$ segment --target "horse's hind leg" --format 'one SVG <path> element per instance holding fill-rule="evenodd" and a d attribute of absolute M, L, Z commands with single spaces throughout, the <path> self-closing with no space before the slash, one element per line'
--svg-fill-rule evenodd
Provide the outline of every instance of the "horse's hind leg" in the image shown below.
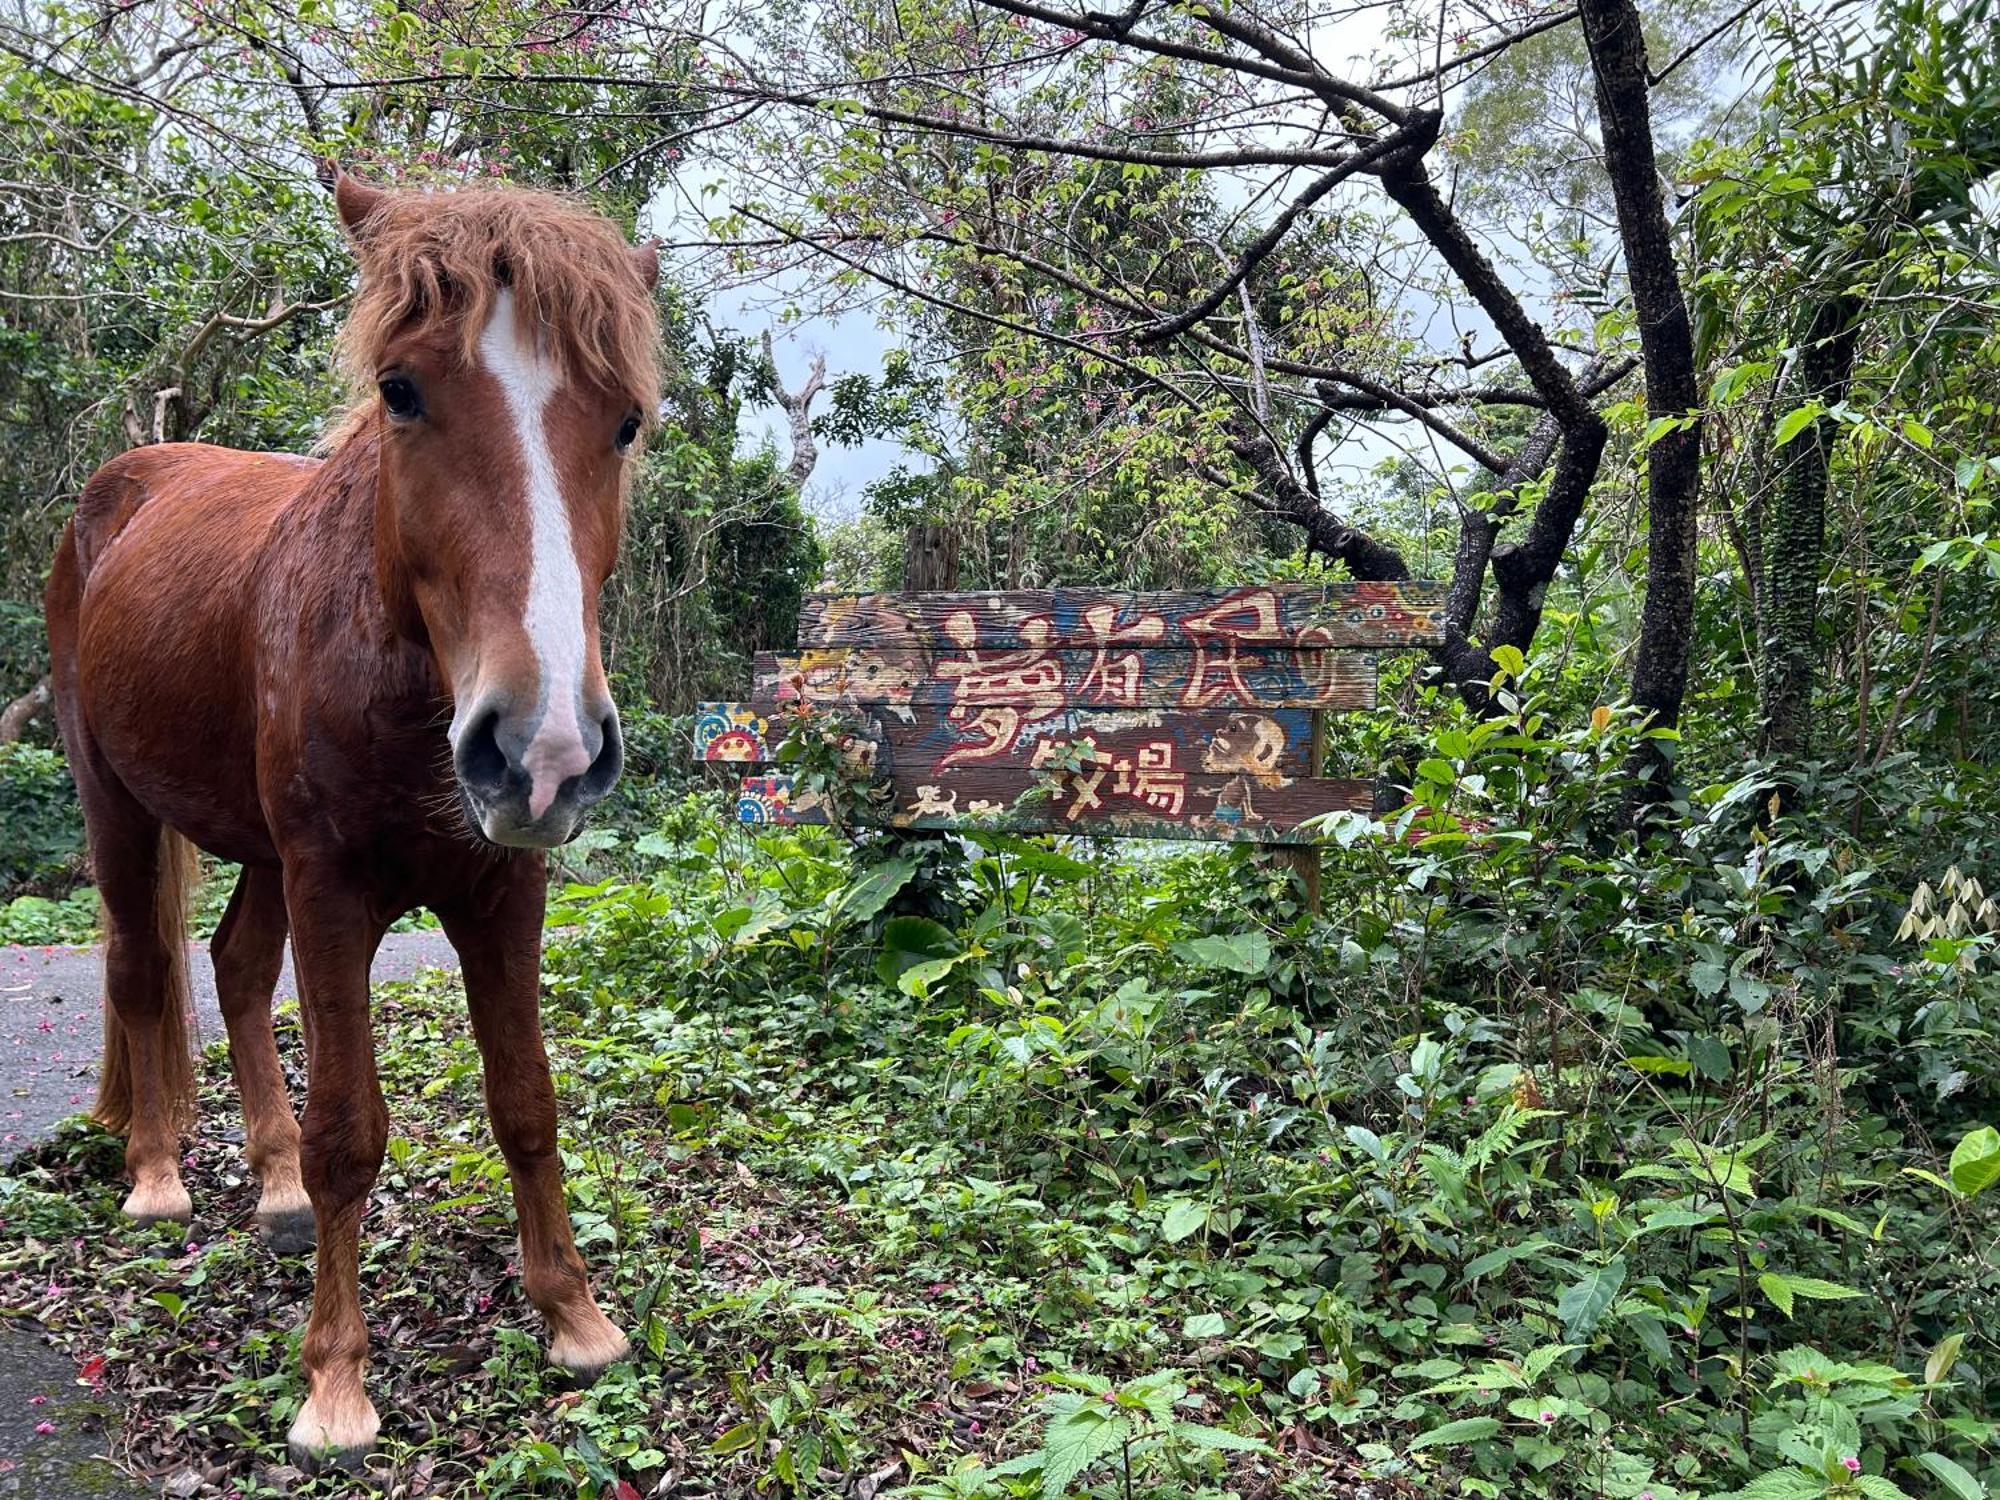
<path fill-rule="evenodd" d="M 266 1241 L 279 1254 L 296 1254 L 313 1247 L 314 1220 L 301 1175 L 299 1130 L 275 1044 L 271 1013 L 288 927 L 281 872 L 277 869 L 244 868 L 210 945 L 220 1006 L 228 1033 L 232 1065 L 245 1121 L 246 1157 L 262 1188 L 256 1216 Z"/>
<path fill-rule="evenodd" d="M 123 787 L 73 760 L 83 803 L 92 864 L 105 916 L 106 1051 L 95 1115 L 106 1127 L 127 1132 L 127 1167 L 133 1183 L 124 1211 L 142 1223 L 191 1218 L 191 1201 L 180 1177 L 181 1133 L 192 1120 L 193 1078 L 187 1027 L 185 907 L 194 864 L 192 847 L 143 811 Z"/>

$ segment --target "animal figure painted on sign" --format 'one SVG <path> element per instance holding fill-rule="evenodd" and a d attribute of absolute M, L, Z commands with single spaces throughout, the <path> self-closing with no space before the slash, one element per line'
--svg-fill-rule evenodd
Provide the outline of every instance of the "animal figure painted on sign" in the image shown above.
<path fill-rule="evenodd" d="M 80 793 L 106 921 L 106 1040 L 96 1118 L 126 1135 L 132 1218 L 189 1220 L 179 1141 L 192 1113 L 183 919 L 194 845 L 244 867 L 211 947 L 266 1237 L 282 1252 L 317 1242 L 317 1283 L 301 1352 L 310 1391 L 289 1433 L 298 1460 L 351 1462 L 373 1445 L 379 1420 L 364 1387 L 368 1340 L 356 1263 L 364 1208 L 384 1153 L 388 1124 L 370 1032 L 369 962 L 389 922 L 419 904 L 432 909 L 459 953 L 494 1133 L 513 1179 L 525 1291 L 546 1319 L 551 1362 L 586 1377 L 627 1353 L 627 1340 L 598 1307 L 572 1237 L 557 1158 L 557 1115 L 537 1010 L 546 849 L 571 838 L 620 773 L 620 731 L 599 655 L 598 594 L 616 556 L 634 444 L 658 408 L 655 250 L 631 247 L 603 217 L 550 195 L 492 189 L 431 193 L 384 192 L 328 168 L 338 212 L 361 261 L 360 290 L 342 340 L 350 373 L 366 387 L 323 462 L 180 443 L 128 451 L 92 476 L 58 550 L 46 598 L 60 726 Z M 269 1007 L 288 932 L 300 986 L 310 1074 L 303 1122 L 296 1121 L 274 1043 Z"/>

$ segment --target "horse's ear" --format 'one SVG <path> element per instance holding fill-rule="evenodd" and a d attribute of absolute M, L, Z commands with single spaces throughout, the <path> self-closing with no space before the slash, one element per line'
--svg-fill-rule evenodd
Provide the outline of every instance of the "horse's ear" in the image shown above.
<path fill-rule="evenodd" d="M 630 262 L 644 285 L 650 290 L 656 287 L 659 274 L 658 239 L 650 239 L 645 242 L 630 248 L 628 252 Z"/>
<path fill-rule="evenodd" d="M 358 243 L 364 238 L 363 229 L 365 222 L 382 204 L 388 195 L 383 190 L 364 183 L 347 173 L 330 158 L 319 163 L 319 178 L 333 193 L 337 213 L 348 235 Z"/>

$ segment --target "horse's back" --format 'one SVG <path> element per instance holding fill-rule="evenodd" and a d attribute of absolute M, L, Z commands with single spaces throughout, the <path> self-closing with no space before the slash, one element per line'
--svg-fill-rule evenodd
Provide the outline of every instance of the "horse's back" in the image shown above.
<path fill-rule="evenodd" d="M 188 507 L 196 523 L 209 522 L 221 551 L 260 543 L 270 521 L 288 504 L 319 465 L 319 461 L 282 454 L 243 451 L 194 442 L 144 446 L 129 450 L 101 466 L 85 485 L 72 521 L 80 579 L 88 580 L 96 562 L 149 506 Z"/>
<path fill-rule="evenodd" d="M 317 461 L 195 444 L 162 444 L 132 450 L 106 463 L 87 482 L 51 575 L 46 598 L 60 717 L 72 750 L 92 755 L 156 816 L 217 854 L 241 860 L 264 857 L 269 842 L 255 798 L 254 611 L 256 570 L 274 526 L 318 467 Z M 219 779 L 216 768 L 234 764 L 242 771 Z"/>

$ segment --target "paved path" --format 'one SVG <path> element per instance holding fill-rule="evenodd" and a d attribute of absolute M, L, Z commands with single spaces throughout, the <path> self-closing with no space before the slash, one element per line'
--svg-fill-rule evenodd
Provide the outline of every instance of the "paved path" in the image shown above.
<path fill-rule="evenodd" d="M 101 1042 L 100 956 L 92 947 L 0 947 L 0 1163 L 41 1139 L 57 1122 L 87 1107 L 93 1095 Z M 0 1319 L 0 1500 L 124 1500 L 154 1492 L 134 1485 L 96 1457 L 106 1446 L 104 1430 L 117 1416 L 79 1390 L 69 1361 L 40 1342 L 29 1327 Z M 425 968 L 457 966 L 451 947 L 437 930 L 387 934 L 372 971 L 376 981 L 407 977 Z M 202 1043 L 224 1037 L 211 966 L 203 950 L 191 954 L 190 975 Z M 288 954 L 277 992 L 282 999 L 296 997 Z M 53 1424 L 53 1433 L 35 1431 L 42 1424 Z"/>

